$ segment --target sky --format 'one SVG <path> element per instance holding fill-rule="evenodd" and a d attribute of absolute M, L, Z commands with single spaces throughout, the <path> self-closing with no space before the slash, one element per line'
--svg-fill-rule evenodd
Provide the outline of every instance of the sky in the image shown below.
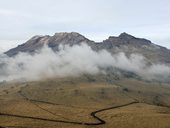
<path fill-rule="evenodd" d="M 38 35 L 53 35 L 57 32 L 78 32 L 90 39 L 96 41 L 101 41 L 106 39 L 110 36 L 118 36 L 121 32 L 126 32 L 137 37 L 146 38 L 150 40 L 154 43 L 170 48 L 170 0 L 106 0 L 0 0 L 0 51 L 4 51 L 23 43 L 29 39 L 33 36 Z"/>

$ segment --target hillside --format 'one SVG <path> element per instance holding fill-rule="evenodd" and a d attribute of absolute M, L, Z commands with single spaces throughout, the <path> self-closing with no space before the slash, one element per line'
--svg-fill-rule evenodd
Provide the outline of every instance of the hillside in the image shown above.
<path fill-rule="evenodd" d="M 92 80 L 85 76 L 83 77 L 73 78 L 51 79 L 33 82 L 27 82 L 21 83 L 17 82 L 5 83 L 1 83 L 0 94 L 0 128 L 16 128 L 20 127 L 29 128 L 36 128 L 40 127 L 53 128 L 59 127 L 66 128 L 92 128 L 90 127 L 97 128 L 115 127 L 126 128 L 141 128 L 145 127 L 154 128 L 165 128 L 170 127 L 169 116 L 170 110 L 169 105 L 170 97 L 170 88 L 168 84 L 161 83 L 149 82 L 140 81 L 132 79 L 125 79 L 108 82 L 101 78 Z"/>

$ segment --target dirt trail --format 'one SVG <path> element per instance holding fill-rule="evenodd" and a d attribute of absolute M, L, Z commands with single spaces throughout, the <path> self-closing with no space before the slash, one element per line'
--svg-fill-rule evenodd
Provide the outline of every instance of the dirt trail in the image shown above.
<path fill-rule="evenodd" d="M 157 104 L 152 104 L 141 102 L 125 93 L 126 96 L 132 99 L 133 99 L 133 101 L 128 103 L 116 106 L 104 108 L 91 112 L 90 115 L 92 117 L 97 121 L 95 122 L 85 122 L 73 121 L 69 121 L 53 119 L 48 119 L 39 117 L 35 117 L 29 116 L 19 115 L 4 113 L 0 113 L 0 116 L 14 117 L 19 118 L 28 119 L 44 121 L 54 122 L 61 123 L 71 124 L 80 125 L 89 125 L 87 126 L 92 125 L 90 126 L 98 125 L 102 125 L 107 123 L 107 122 L 96 114 L 113 109 L 115 109 L 129 106 L 130 105 L 141 103 L 147 104 L 150 105 L 154 105 L 158 106 Z M 57 114 L 46 109 L 45 109 L 36 103 L 41 103 L 39 102 L 46 104 L 56 105 L 60 105 L 62 104 L 57 104 L 44 101 L 34 100 L 35 99 L 30 99 L 20 91 L 18 93 L 26 100 L 31 103 L 33 104 L 40 109 L 46 112 L 55 116 L 59 116 Z M 162 107 L 165 107 L 170 108 L 170 106 L 165 105 L 161 104 L 158 105 Z M 6 127 L 0 126 L 0 128 L 9 128 L 7 127 Z M 67 119 L 63 117 L 61 117 L 64 119 Z M 72 107 L 74 106 L 69 106 Z"/>
<path fill-rule="evenodd" d="M 97 117 L 97 114 L 102 112 L 105 111 L 118 108 L 125 107 L 130 105 L 140 103 L 135 101 L 133 102 L 132 102 L 125 104 L 111 107 L 107 108 L 100 109 L 96 111 L 91 112 L 90 115 L 98 121 L 99 122 L 90 122 L 92 123 L 86 122 L 76 122 L 72 121 L 56 120 L 43 118 L 37 117 L 26 116 L 11 114 L 4 113 L 0 113 L 0 116 L 5 116 L 14 117 L 28 119 L 38 120 L 45 121 L 55 122 L 62 123 L 76 124 L 79 125 L 99 125 L 106 124 L 106 122 L 103 118 L 102 120 L 98 115 Z M 54 115 L 55 114 L 41 107 L 39 108 L 42 109 L 42 110 Z M 22 94 L 23 97 L 27 100 L 31 102 L 33 100 L 31 100 L 24 95 Z M 36 99 L 33 101 L 36 102 Z M 42 102 L 41 101 L 37 101 L 37 102 Z M 40 106 L 35 105 L 38 107 Z M 34 104 L 36 103 L 33 103 L 33 105 Z"/>

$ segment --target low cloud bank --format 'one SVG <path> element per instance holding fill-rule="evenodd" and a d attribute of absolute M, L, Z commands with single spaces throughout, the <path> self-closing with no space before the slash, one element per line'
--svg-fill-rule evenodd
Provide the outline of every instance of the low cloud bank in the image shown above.
<path fill-rule="evenodd" d="M 120 53 L 113 55 L 106 51 L 107 50 L 102 50 L 97 52 L 92 50 L 87 44 L 83 44 L 81 45 L 76 45 L 71 47 L 69 46 L 60 46 L 59 51 L 55 52 L 46 46 L 45 46 L 39 51 L 33 55 L 26 53 L 20 53 L 14 57 L 8 57 L 4 55 L 0 55 L 0 81 L 7 80 L 15 80 L 13 79 L 22 80 L 20 79 L 29 80 L 36 80 L 44 78 L 57 77 L 78 76 L 82 74 L 89 74 L 94 75 L 98 73 L 106 73 L 104 70 L 111 67 L 135 73 L 145 79 L 152 80 L 152 79 L 161 80 L 165 80 L 169 78 L 170 74 L 170 67 L 162 64 L 148 64 L 145 57 L 141 56 L 143 55 L 132 54 L 128 58 L 124 53 Z"/>

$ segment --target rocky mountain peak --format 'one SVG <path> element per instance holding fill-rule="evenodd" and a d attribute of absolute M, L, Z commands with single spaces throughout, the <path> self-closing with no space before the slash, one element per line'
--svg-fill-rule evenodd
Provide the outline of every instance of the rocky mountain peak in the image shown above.
<path fill-rule="evenodd" d="M 115 36 L 110 36 L 106 41 L 116 42 L 114 41 L 119 42 L 123 42 L 121 41 L 126 42 L 130 42 L 128 41 L 135 39 L 139 39 L 125 32 L 124 32 L 122 33 L 117 37 Z"/>
<path fill-rule="evenodd" d="M 80 36 L 84 36 L 76 32 L 58 32 L 60 33 L 55 33 L 55 35 L 53 35 L 58 37 L 59 35 L 60 37 L 63 36 L 74 36 L 75 37 Z"/>
<path fill-rule="evenodd" d="M 124 32 L 120 34 L 119 37 L 119 38 L 127 40 L 134 39 L 135 39 L 135 37 L 125 32 Z"/>
<path fill-rule="evenodd" d="M 117 46 L 126 45 L 126 46 L 131 45 L 132 48 L 132 46 L 136 47 L 140 47 L 144 45 L 149 46 L 153 45 L 151 44 L 153 43 L 149 40 L 142 38 L 138 38 L 129 34 L 124 32 L 125 33 L 121 33 L 118 37 L 112 36 L 111 36 L 106 40 L 104 41 L 106 44 L 109 43 L 113 45 L 113 46 Z"/>
<path fill-rule="evenodd" d="M 61 32 L 59 33 L 55 33 L 55 34 L 52 38 L 56 40 L 64 40 L 62 39 L 67 40 L 73 41 L 71 40 L 79 41 L 77 40 L 81 41 L 80 40 L 82 41 L 85 40 L 89 40 L 82 35 L 76 32 L 69 32 L 71 33 L 65 32 Z"/>
<path fill-rule="evenodd" d="M 54 50 L 58 50 L 58 46 L 61 45 L 68 45 L 73 46 L 71 45 L 79 44 L 83 42 L 90 42 L 90 40 L 86 38 L 82 35 L 78 33 L 74 32 L 69 32 L 71 33 L 66 32 L 62 32 L 60 33 L 55 33 L 55 35 L 50 38 L 48 42 L 48 46 L 52 48 Z"/>
<path fill-rule="evenodd" d="M 41 49 L 44 45 L 48 45 L 52 50 L 57 51 L 58 51 L 59 47 L 59 45 L 68 45 L 72 46 L 74 45 L 78 45 L 82 43 L 86 43 L 88 45 L 94 50 L 96 51 L 105 49 L 106 50 L 113 54 L 117 53 L 118 52 L 123 52 L 128 55 L 134 53 L 138 53 L 145 56 L 145 57 L 154 62 L 161 62 L 170 63 L 170 50 L 154 44 L 150 41 L 146 39 L 142 38 L 138 38 L 126 33 L 121 33 L 118 37 L 114 36 L 111 36 L 107 39 L 102 42 L 98 43 L 95 43 L 95 42 L 88 39 L 82 35 L 76 32 L 62 32 L 60 33 L 56 33 L 52 36 L 47 35 L 45 36 L 35 36 L 33 37 L 25 43 L 15 48 L 8 50 L 10 51 L 4 52 L 9 56 L 14 56 L 20 52 L 25 52 L 32 53 L 34 54 L 36 50 Z"/>

